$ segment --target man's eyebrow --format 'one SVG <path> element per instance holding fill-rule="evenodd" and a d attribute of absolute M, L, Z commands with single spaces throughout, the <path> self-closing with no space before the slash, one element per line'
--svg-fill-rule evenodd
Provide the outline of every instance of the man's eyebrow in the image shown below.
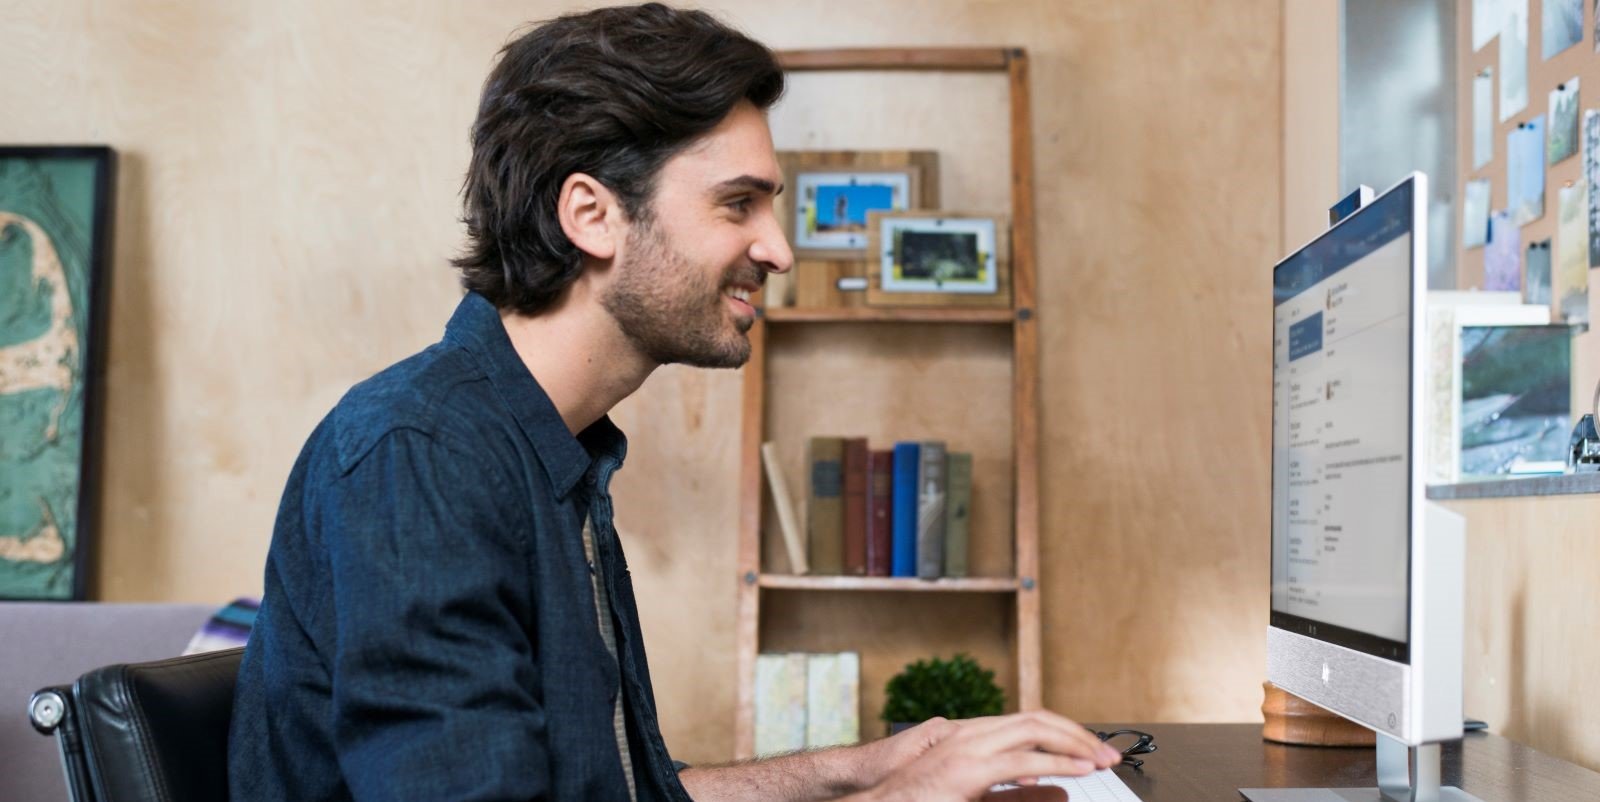
<path fill-rule="evenodd" d="M 713 193 L 723 193 L 737 190 L 754 191 L 764 194 L 773 195 L 781 194 L 784 187 L 769 180 L 751 175 L 743 175 L 717 183 L 713 188 Z"/>

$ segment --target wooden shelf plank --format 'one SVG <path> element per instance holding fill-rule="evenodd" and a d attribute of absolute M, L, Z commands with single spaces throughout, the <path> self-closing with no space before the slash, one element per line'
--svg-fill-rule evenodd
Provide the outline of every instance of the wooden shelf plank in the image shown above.
<path fill-rule="evenodd" d="M 777 55 L 780 65 L 786 70 L 955 70 L 1006 71 L 1013 52 L 1005 48 L 865 48 L 861 49 L 824 49 L 779 51 Z"/>
<path fill-rule="evenodd" d="M 1431 500 L 1454 500 L 1583 494 L 1600 493 L 1600 473 L 1583 473 L 1579 474 L 1531 476 L 1427 486 L 1426 497 Z"/>
<path fill-rule="evenodd" d="M 761 574 L 758 581 L 760 587 L 777 589 L 827 591 L 957 592 L 1008 593 L 1018 589 L 1019 581 L 1011 577 L 987 577 L 945 578 L 930 580 L 901 577 L 821 576 L 774 574 Z"/>
<path fill-rule="evenodd" d="M 800 307 L 778 307 L 764 309 L 763 318 L 773 323 L 870 322 L 1009 324 L 1016 320 L 1016 313 L 1010 308 L 984 308 L 846 307 L 832 308 Z"/>

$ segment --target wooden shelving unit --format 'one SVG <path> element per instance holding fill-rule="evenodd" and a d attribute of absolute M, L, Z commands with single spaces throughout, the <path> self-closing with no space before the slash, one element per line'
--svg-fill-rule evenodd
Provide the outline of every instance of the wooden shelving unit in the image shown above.
<path fill-rule="evenodd" d="M 928 49 L 809 50 L 780 52 L 779 59 L 788 71 L 873 70 L 988 71 L 1007 75 L 1010 100 L 1010 155 L 1012 239 L 1011 308 L 768 308 L 749 333 L 753 353 L 743 372 L 742 399 L 738 575 L 736 757 L 754 757 L 754 668 L 760 648 L 762 593 L 889 592 L 910 603 L 921 594 L 975 594 L 1014 597 L 1009 643 L 1014 644 L 1018 709 L 1033 710 L 1042 705 L 1040 602 L 1038 583 L 1038 335 L 1035 302 L 1035 229 L 1028 59 L 1019 48 L 934 48 Z M 930 579 L 763 574 L 761 570 L 763 481 L 760 447 L 763 441 L 768 377 L 768 326 L 821 325 L 840 323 L 1004 325 L 1011 329 L 1011 383 L 1014 576 Z"/>
<path fill-rule="evenodd" d="M 934 308 L 873 308 L 869 307 L 821 308 L 799 308 L 790 307 L 764 310 L 764 320 L 772 324 L 834 322 L 909 322 L 987 324 L 1011 324 L 1018 314 L 1010 309 Z"/>
<path fill-rule="evenodd" d="M 931 580 L 907 578 L 851 576 L 800 576 L 767 573 L 759 575 L 757 584 L 763 588 L 829 591 L 949 592 L 1009 593 L 1019 589 L 1019 580 L 1005 577 L 946 578 Z"/>

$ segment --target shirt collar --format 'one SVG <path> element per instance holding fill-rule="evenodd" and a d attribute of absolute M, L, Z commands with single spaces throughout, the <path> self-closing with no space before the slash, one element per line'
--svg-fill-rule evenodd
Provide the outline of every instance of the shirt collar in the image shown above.
<path fill-rule="evenodd" d="M 462 347 L 474 355 L 493 386 L 533 446 L 557 495 L 565 498 L 589 470 L 595 459 L 607 456 L 619 466 L 626 453 L 626 437 L 605 415 L 575 437 L 568 429 L 553 403 L 515 351 L 496 307 L 481 295 L 470 291 L 461 301 L 446 328 L 445 341 Z"/>

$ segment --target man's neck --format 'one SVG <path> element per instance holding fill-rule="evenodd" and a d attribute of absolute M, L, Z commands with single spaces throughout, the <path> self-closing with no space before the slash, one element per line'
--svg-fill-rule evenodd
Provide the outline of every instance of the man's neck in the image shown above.
<path fill-rule="evenodd" d="M 580 279 L 551 308 L 533 317 L 502 309 L 501 318 L 514 349 L 555 406 L 569 430 L 576 435 L 608 413 L 611 408 L 638 389 L 657 366 L 638 351 L 595 299 L 585 297 L 591 288 Z"/>

